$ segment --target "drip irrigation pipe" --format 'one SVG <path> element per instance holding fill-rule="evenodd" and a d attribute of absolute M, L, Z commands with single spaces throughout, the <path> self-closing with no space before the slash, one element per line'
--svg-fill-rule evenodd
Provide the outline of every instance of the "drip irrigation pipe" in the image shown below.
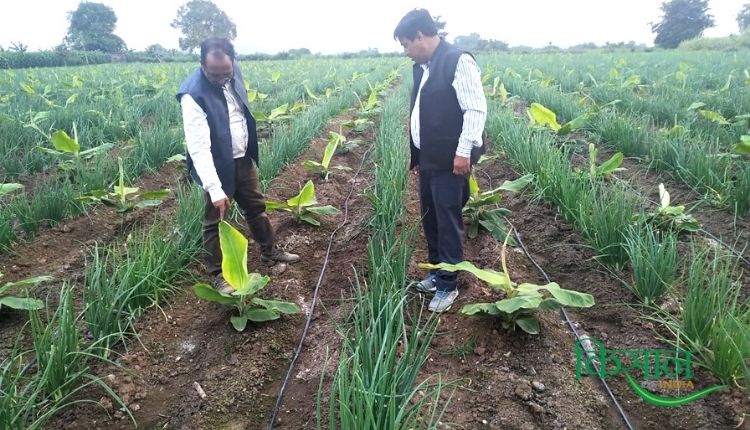
<path fill-rule="evenodd" d="M 633 426 L 629 420 L 627 415 L 616 398 L 614 394 L 605 380 L 601 375 L 598 362 L 592 361 L 594 367 L 601 383 L 607 393 L 615 406 L 627 429 L 634 430 Z M 547 283 L 552 282 L 547 274 L 530 254 L 522 240 L 519 232 L 507 218 L 505 218 L 506 222 L 510 225 L 518 244 L 521 248 L 527 258 L 536 268 L 542 275 Z M 568 314 L 564 308 L 561 308 L 561 314 L 573 333 L 576 339 L 576 343 L 587 340 L 588 336 L 580 336 L 577 329 L 570 319 Z"/>
<path fill-rule="evenodd" d="M 634 428 L 625 412 L 618 401 L 605 380 L 601 375 L 598 361 L 591 361 L 597 373 L 600 382 L 607 393 L 622 419 L 625 425 L 628 430 L 634 430 Z M 505 221 L 509 224 L 519 245 L 527 258 L 541 274 L 547 283 L 552 282 L 547 274 L 531 255 L 522 240 L 519 232 L 507 217 L 504 217 Z M 564 308 L 560 308 L 561 315 L 573 333 L 577 343 L 588 340 L 588 335 L 581 336 Z M 491 187 L 492 179 L 490 175 L 482 170 L 487 177 Z M 587 354 L 591 354 L 587 347 Z"/>
<path fill-rule="evenodd" d="M 320 287 L 328 265 L 330 253 L 334 237 L 338 232 L 342 228 L 348 223 L 348 216 L 349 202 L 354 191 L 355 187 L 355 180 L 360 174 L 371 147 L 363 155 L 360 164 L 351 181 L 352 186 L 344 202 L 344 219 L 330 235 L 322 267 L 315 287 L 309 312 L 298 344 L 294 350 L 294 354 L 285 377 L 279 391 L 272 415 L 268 426 L 268 430 L 273 430 L 283 398 L 284 393 L 287 386 L 296 363 L 303 348 L 303 344 L 310 327 L 318 297 Z"/>

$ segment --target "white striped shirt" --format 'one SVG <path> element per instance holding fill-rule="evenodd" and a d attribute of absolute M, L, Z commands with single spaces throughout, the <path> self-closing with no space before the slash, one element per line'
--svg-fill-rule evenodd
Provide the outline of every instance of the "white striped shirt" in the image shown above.
<path fill-rule="evenodd" d="M 481 73 L 478 65 L 471 55 L 462 54 L 459 59 L 452 85 L 456 92 L 457 100 L 463 112 L 463 125 L 456 152 L 456 156 L 470 157 L 472 147 L 482 147 L 482 135 L 487 113 L 487 106 L 481 81 Z M 420 65 L 424 70 L 411 117 L 411 135 L 415 146 L 420 149 L 420 135 L 419 112 L 420 97 L 422 88 L 429 77 L 429 68 L 427 64 Z"/>
<path fill-rule="evenodd" d="M 214 165 L 211 150 L 210 132 L 206 114 L 189 94 L 184 94 L 180 101 L 182 109 L 185 138 L 188 152 L 193 162 L 193 165 L 205 191 L 209 193 L 213 203 L 226 197 Z M 229 82 L 223 88 L 229 113 L 230 131 L 234 158 L 239 158 L 244 156 L 247 150 L 248 136 L 247 122 L 244 113 L 243 105 Z"/>

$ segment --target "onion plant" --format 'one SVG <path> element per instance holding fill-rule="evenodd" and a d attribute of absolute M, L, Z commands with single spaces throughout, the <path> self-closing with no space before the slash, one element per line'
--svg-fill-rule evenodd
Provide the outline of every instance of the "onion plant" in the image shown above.
<path fill-rule="evenodd" d="M 616 187 L 606 187 L 602 184 L 594 184 L 596 192 L 589 206 L 580 205 L 578 214 L 575 222 L 580 228 L 582 233 L 592 244 L 597 253 L 597 257 L 605 264 L 620 268 L 629 260 L 625 244 L 625 231 L 633 217 L 635 201 L 631 195 Z"/>
<path fill-rule="evenodd" d="M 674 232 L 660 232 L 644 221 L 630 227 L 625 235 L 626 249 L 632 269 L 634 279 L 632 285 L 632 290 L 639 299 L 647 305 L 656 304 L 671 289 L 677 273 L 677 239 Z"/>
<path fill-rule="evenodd" d="M 31 330 L 37 362 L 38 372 L 41 376 L 42 384 L 46 392 L 58 401 L 70 394 L 88 375 L 88 357 L 82 350 L 81 338 L 77 325 L 76 311 L 73 307 L 72 294 L 73 290 L 69 285 L 64 285 L 61 290 L 59 304 L 56 311 L 51 315 L 47 314 L 49 320 L 45 323 L 36 311 L 30 312 Z"/>
<path fill-rule="evenodd" d="M 437 425 L 450 399 L 440 408 L 439 403 L 442 384 L 439 380 L 416 383 L 421 368 L 426 363 L 430 341 L 435 331 L 437 320 L 434 316 L 424 322 L 420 311 L 409 320 L 407 313 L 406 274 L 416 230 L 411 228 L 396 229 L 402 220 L 404 192 L 408 175 L 403 159 L 408 155 L 402 119 L 406 113 L 408 89 L 405 85 L 397 95 L 384 103 L 380 129 L 376 146 L 376 192 L 372 194 L 375 216 L 371 224 L 373 233 L 368 245 L 368 281 L 366 286 L 359 275 L 353 289 L 356 300 L 350 323 L 339 328 L 343 341 L 339 361 L 330 388 L 327 417 L 323 417 L 321 401 L 323 382 L 318 396 L 318 428 L 341 429 L 378 429 L 431 428 Z"/>
<path fill-rule="evenodd" d="M 750 338 L 746 335 L 750 330 L 750 300 L 740 298 L 741 285 L 738 278 L 738 263 L 736 259 L 723 254 L 720 250 L 694 246 L 691 255 L 690 264 L 687 271 L 682 309 L 681 322 L 675 330 L 697 354 L 700 363 L 711 370 L 724 383 L 736 382 L 743 377 L 748 377 L 747 369 L 750 364 Z M 750 380 L 746 379 L 743 385 L 747 386 Z"/>

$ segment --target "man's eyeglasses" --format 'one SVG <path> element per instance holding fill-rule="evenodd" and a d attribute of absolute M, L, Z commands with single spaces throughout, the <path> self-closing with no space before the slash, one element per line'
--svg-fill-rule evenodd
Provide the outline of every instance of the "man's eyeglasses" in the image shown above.
<path fill-rule="evenodd" d="M 230 82 L 233 77 L 233 71 L 228 73 L 222 74 L 217 74 L 208 72 L 204 68 L 204 73 L 207 79 L 212 83 L 222 86 Z"/>

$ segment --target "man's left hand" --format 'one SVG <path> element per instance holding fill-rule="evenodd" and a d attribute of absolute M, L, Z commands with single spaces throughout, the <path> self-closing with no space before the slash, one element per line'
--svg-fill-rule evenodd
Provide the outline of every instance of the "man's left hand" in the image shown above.
<path fill-rule="evenodd" d="M 471 169 L 470 162 L 470 157 L 455 156 L 453 166 L 453 174 L 461 176 L 465 176 L 469 174 Z"/>

